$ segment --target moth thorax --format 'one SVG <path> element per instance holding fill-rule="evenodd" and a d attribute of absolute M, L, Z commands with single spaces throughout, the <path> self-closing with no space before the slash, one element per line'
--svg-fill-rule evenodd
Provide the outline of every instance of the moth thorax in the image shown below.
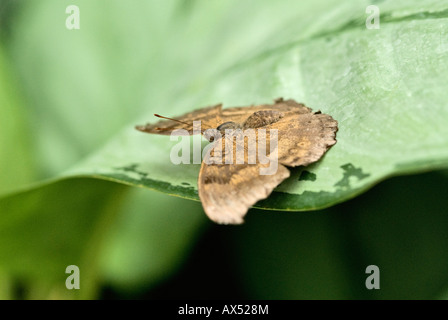
<path fill-rule="evenodd" d="M 230 121 L 229 122 L 225 122 L 218 126 L 217 129 L 223 136 L 225 135 L 226 131 L 233 130 L 241 129 L 241 125 L 237 123 Z"/>
<path fill-rule="evenodd" d="M 247 118 L 243 125 L 243 128 L 256 128 L 268 125 L 274 123 L 278 121 L 285 116 L 282 112 L 275 110 L 262 110 L 260 111 L 255 112 Z"/>

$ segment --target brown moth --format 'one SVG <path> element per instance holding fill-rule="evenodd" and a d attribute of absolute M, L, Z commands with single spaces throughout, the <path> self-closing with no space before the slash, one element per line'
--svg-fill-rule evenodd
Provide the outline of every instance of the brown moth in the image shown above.
<path fill-rule="evenodd" d="M 172 134 L 175 129 L 185 129 L 188 134 L 193 134 L 193 121 L 201 121 L 201 133 L 213 143 L 211 151 L 206 154 L 202 162 L 198 180 L 198 191 L 204 210 L 211 220 L 221 224 L 241 224 L 248 209 L 258 201 L 267 198 L 275 188 L 284 180 L 289 177 L 290 173 L 286 167 L 306 166 L 319 160 L 330 147 L 336 143 L 335 135 L 338 129 L 338 122 L 331 117 L 318 111 L 314 112 L 304 105 L 293 100 L 284 100 L 280 98 L 272 104 L 222 109 L 221 104 L 197 110 L 175 118 L 141 126 L 136 126 L 137 130 L 148 133 L 168 135 Z M 248 155 L 251 144 L 255 144 L 259 149 L 262 142 L 266 142 L 264 151 L 271 150 L 270 133 L 274 129 L 276 133 L 275 160 L 279 162 L 275 174 L 261 175 L 259 170 L 268 168 L 269 163 L 263 163 L 257 159 L 251 162 Z M 244 163 L 237 162 L 235 139 L 233 132 L 245 132 L 251 129 L 255 129 L 255 136 L 243 137 Z M 221 134 L 216 140 L 206 135 L 206 129 L 212 128 Z M 258 133 L 258 129 L 265 129 L 266 134 L 262 138 Z M 275 153 L 267 152 L 270 157 Z"/>

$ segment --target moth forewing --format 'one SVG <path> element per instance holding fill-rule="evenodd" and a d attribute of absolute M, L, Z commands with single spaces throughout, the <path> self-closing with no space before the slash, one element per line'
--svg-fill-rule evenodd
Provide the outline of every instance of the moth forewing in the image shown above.
<path fill-rule="evenodd" d="M 188 164 L 190 161 L 190 147 L 189 140 L 190 142 L 190 137 L 187 130 L 183 129 L 178 129 L 174 130 L 172 135 L 170 135 L 170 141 L 177 141 L 178 143 L 173 146 L 170 151 L 170 159 L 172 163 L 176 165 L 183 164 Z"/>
<path fill-rule="evenodd" d="M 236 164 L 257 164 L 257 159 L 256 155 L 257 153 L 257 147 L 256 134 L 254 129 L 244 129 L 246 130 L 239 129 L 235 129 L 232 134 L 232 140 L 235 139 L 234 146 L 235 144 Z"/>
<path fill-rule="evenodd" d="M 257 139 L 258 157 L 258 162 L 261 164 L 269 164 L 269 167 L 261 166 L 260 169 L 260 175 L 272 175 L 276 173 L 278 169 L 278 129 L 257 129 L 258 135 Z M 269 137 L 269 153 L 266 143 Z M 267 135 L 267 131 L 270 133 Z"/>

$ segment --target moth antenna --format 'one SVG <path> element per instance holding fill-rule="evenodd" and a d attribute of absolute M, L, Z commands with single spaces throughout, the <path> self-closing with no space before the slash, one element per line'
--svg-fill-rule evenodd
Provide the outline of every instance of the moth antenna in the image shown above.
<path fill-rule="evenodd" d="M 155 130 L 164 131 L 172 130 L 172 128 L 164 128 L 156 127 Z"/>
<path fill-rule="evenodd" d="M 170 118 L 163 116 L 162 116 L 158 114 L 154 114 L 154 116 L 165 119 L 169 120 L 174 121 L 188 125 L 190 125 L 190 124 L 183 121 L 178 120 L 176 119 Z M 155 128 L 159 130 L 165 129 L 163 128 Z"/>

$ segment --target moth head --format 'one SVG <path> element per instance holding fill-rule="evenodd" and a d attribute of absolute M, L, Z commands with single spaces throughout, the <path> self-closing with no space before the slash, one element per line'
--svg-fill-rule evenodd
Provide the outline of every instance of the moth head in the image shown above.
<path fill-rule="evenodd" d="M 203 131 L 203 137 L 209 141 L 210 142 L 212 142 L 219 139 L 222 135 L 220 133 L 217 129 L 213 129 L 211 128 Z"/>
<path fill-rule="evenodd" d="M 211 129 L 208 129 L 203 132 L 203 136 L 210 142 L 212 142 L 219 139 L 220 138 L 224 137 L 226 133 L 226 130 L 233 130 L 240 129 L 241 126 L 239 124 L 229 121 L 231 122 L 225 122 L 220 125 L 215 129 L 209 128 Z"/>

